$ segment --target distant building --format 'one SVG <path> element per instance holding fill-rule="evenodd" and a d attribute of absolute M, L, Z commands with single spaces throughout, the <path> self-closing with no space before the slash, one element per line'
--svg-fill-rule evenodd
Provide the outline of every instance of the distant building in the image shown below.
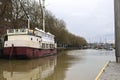
<path fill-rule="evenodd" d="M 0 35 L 4 34 L 7 28 L 10 28 L 12 25 L 12 0 L 0 0 Z"/>

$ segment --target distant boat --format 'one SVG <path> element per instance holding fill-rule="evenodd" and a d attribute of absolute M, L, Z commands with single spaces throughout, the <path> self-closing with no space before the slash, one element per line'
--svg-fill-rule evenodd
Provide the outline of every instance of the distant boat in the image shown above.
<path fill-rule="evenodd" d="M 108 50 L 112 51 L 114 49 L 111 47 L 107 48 L 104 49 Z"/>

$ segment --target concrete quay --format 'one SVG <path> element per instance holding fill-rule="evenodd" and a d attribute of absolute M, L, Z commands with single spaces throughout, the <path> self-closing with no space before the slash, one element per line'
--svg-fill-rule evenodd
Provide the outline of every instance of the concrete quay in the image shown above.
<path fill-rule="evenodd" d="M 120 63 L 113 62 L 109 62 L 105 64 L 104 67 L 103 67 L 98 75 L 95 80 L 120 80 Z"/>

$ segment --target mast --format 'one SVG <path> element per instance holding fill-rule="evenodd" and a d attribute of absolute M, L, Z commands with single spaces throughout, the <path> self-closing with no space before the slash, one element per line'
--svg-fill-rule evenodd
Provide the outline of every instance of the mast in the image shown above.
<path fill-rule="evenodd" d="M 42 16 L 42 23 L 43 31 L 45 31 L 45 0 L 42 0 L 42 4 L 41 5 L 41 0 L 39 0 L 40 7 Z"/>
<path fill-rule="evenodd" d="M 28 14 L 28 29 L 30 29 L 30 16 Z"/>
<path fill-rule="evenodd" d="M 43 31 L 45 31 L 45 0 L 43 0 L 43 7 L 42 5 L 43 11 L 42 10 L 43 14 L 42 12 L 43 15 Z"/>

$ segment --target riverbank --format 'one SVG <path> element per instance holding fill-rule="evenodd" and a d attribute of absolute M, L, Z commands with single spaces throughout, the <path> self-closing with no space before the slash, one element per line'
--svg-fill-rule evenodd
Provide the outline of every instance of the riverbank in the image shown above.
<path fill-rule="evenodd" d="M 120 80 L 120 63 L 113 62 L 109 62 L 107 66 L 106 66 L 99 79 L 96 80 Z"/>

